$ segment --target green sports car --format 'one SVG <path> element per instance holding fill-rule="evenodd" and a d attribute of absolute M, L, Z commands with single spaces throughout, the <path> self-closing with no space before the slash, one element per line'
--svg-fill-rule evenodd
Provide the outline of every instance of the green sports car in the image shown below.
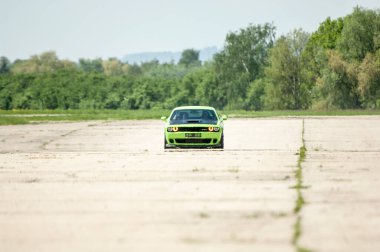
<path fill-rule="evenodd" d="M 162 117 L 160 118 L 166 122 L 164 136 L 164 148 L 187 147 L 203 147 L 224 148 L 223 121 L 227 119 L 226 115 L 220 116 L 213 107 L 199 106 L 185 106 L 174 108 L 169 117 Z"/>

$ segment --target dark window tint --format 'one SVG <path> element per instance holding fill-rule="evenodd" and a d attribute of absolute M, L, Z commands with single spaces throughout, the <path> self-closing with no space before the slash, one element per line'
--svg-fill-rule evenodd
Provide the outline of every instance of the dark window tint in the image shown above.
<path fill-rule="evenodd" d="M 170 119 L 170 124 L 216 124 L 217 122 L 217 117 L 214 111 L 213 110 L 197 109 L 184 109 L 182 110 L 175 110 L 171 116 Z"/>

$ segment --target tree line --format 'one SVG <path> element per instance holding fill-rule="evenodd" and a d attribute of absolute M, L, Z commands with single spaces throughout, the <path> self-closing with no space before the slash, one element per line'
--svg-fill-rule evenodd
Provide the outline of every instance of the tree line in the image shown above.
<path fill-rule="evenodd" d="M 77 62 L 59 59 L 52 51 L 33 56 L 28 59 L 11 62 L 4 56 L 0 57 L 0 109 L 6 110 L 13 109 L 134 109 L 171 108 L 182 105 L 209 105 L 221 109 L 268 110 L 295 109 L 337 109 L 380 108 L 380 11 L 356 7 L 349 15 L 335 19 L 328 18 L 321 23 L 316 31 L 310 34 L 299 28 L 276 38 L 276 27 L 269 23 L 249 26 L 227 34 L 223 49 L 215 55 L 211 61 L 202 63 L 199 59 L 199 51 L 192 49 L 184 50 L 178 63 L 161 63 L 156 60 L 139 64 L 129 64 L 114 58 L 106 59 L 81 59 Z"/>

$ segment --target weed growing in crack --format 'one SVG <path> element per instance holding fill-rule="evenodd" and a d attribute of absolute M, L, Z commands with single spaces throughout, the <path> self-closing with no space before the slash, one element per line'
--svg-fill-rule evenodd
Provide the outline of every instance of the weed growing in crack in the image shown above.
<path fill-rule="evenodd" d="M 40 182 L 40 179 L 38 178 L 31 178 L 33 179 L 28 179 L 24 182 L 27 183 L 36 183 Z"/>
<path fill-rule="evenodd" d="M 230 167 L 227 171 L 231 173 L 238 173 L 239 172 L 239 168 L 237 167 Z"/>
<path fill-rule="evenodd" d="M 295 247 L 297 252 L 310 252 L 310 250 L 304 248 L 299 245 L 299 240 L 302 234 L 302 222 L 301 211 L 305 202 L 302 192 L 302 190 L 306 188 L 303 184 L 303 170 L 302 163 L 305 162 L 307 149 L 306 148 L 304 136 L 305 131 L 304 118 L 302 124 L 302 145 L 298 151 L 299 157 L 297 163 L 297 169 L 295 173 L 296 185 L 292 188 L 296 189 L 297 197 L 293 211 L 297 218 L 293 228 L 294 228 L 293 234 L 292 243 Z"/>
<path fill-rule="evenodd" d="M 198 216 L 203 219 L 210 218 L 210 215 L 204 212 L 200 212 Z"/>

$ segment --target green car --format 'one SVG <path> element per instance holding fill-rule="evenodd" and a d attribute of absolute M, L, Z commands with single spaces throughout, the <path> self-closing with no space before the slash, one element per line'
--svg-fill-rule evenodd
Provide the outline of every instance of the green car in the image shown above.
<path fill-rule="evenodd" d="M 187 147 L 195 148 L 196 147 L 201 147 L 224 148 L 224 136 L 223 121 L 227 119 L 226 115 L 220 116 L 213 107 L 201 106 L 184 106 L 173 109 L 169 117 L 162 117 L 160 118 L 166 122 L 164 136 L 165 134 L 164 144 L 164 148 Z"/>

